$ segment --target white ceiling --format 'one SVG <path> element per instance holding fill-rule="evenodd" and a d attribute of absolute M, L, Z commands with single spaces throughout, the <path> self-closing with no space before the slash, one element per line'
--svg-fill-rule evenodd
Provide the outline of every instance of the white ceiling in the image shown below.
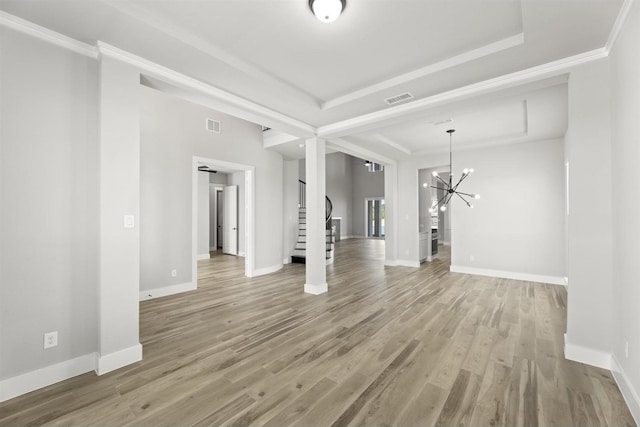
<path fill-rule="evenodd" d="M 92 45 L 99 40 L 250 101 L 269 110 L 306 125 L 331 138 L 336 136 L 393 159 L 440 149 L 445 129 L 432 123 L 451 118 L 457 131 L 453 139 L 462 146 L 563 136 L 566 126 L 566 77 L 514 91 L 512 85 L 500 91 L 480 91 L 448 103 L 424 103 L 456 89 L 474 85 L 605 47 L 622 5 L 622 0 L 348 0 L 344 14 L 332 24 L 319 23 L 310 13 L 307 0 L 127 0 L 0 0 L 0 10 Z M 398 107 L 389 107 L 383 99 L 409 90 L 416 98 Z M 292 141 L 277 149 L 290 158 Z"/>

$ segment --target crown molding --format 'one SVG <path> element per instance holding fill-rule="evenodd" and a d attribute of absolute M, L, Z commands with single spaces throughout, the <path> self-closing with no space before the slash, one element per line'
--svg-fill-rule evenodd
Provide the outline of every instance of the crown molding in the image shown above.
<path fill-rule="evenodd" d="M 633 5 L 634 0 L 625 0 L 620 10 L 613 27 L 611 31 L 605 47 L 608 55 L 614 46 L 628 16 Z"/>
<path fill-rule="evenodd" d="M 0 25 L 4 26 L 25 34 L 66 49 L 93 59 L 98 59 L 98 50 L 93 46 L 79 41 L 31 22 L 2 11 L 0 11 Z"/>
<path fill-rule="evenodd" d="M 304 134 L 315 134 L 316 128 L 310 125 L 226 91 L 203 82 L 118 48 L 98 40 L 97 45 L 99 54 L 130 64 L 150 76 L 188 90 L 192 90 L 211 97 L 228 105 L 237 107 L 241 110 L 269 119 L 275 122 L 297 130 Z"/>
<path fill-rule="evenodd" d="M 523 70 L 473 84 L 465 86 L 411 102 L 381 110 L 331 124 L 319 127 L 317 131 L 319 136 L 328 139 L 337 138 L 373 125 L 379 126 L 384 121 L 395 119 L 405 115 L 419 113 L 429 108 L 498 90 L 520 85 L 544 78 L 551 77 L 567 72 L 574 67 L 606 57 L 608 53 L 604 47 L 594 50 Z"/>
<path fill-rule="evenodd" d="M 245 60 L 232 53 L 204 40 L 187 29 L 168 20 L 147 7 L 131 2 L 121 1 L 123 2 L 109 2 L 109 6 L 153 28 L 158 31 L 223 63 L 238 71 L 266 84 L 276 85 L 315 105 L 320 105 L 321 100 L 312 94 L 253 63 Z"/>
<path fill-rule="evenodd" d="M 429 65 L 397 76 L 338 97 L 328 100 L 321 104 L 321 109 L 326 110 L 351 102 L 382 91 L 450 68 L 520 45 L 524 43 L 524 34 L 520 33 L 515 35 L 447 59 Z"/>

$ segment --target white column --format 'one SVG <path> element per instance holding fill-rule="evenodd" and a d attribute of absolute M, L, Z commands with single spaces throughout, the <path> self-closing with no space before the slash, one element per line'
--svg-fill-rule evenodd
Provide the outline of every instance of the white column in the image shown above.
<path fill-rule="evenodd" d="M 326 194 L 325 171 L 325 140 L 317 138 L 306 139 L 306 157 L 305 161 L 306 171 L 306 280 L 304 287 L 304 292 L 316 295 L 326 293 L 328 289 L 326 278 L 326 244 L 325 221 L 325 198 Z"/>
<path fill-rule="evenodd" d="M 393 266 L 397 265 L 398 255 L 398 220 L 397 216 L 398 196 L 398 190 L 397 167 L 395 164 L 385 164 L 384 169 L 384 188 L 385 210 L 385 265 Z"/>
<path fill-rule="evenodd" d="M 139 230 L 140 178 L 140 158 L 139 73 L 135 68 L 109 57 L 102 55 L 100 63 L 100 198 L 99 309 L 99 332 L 98 345 L 99 355 L 96 372 L 103 374 L 142 359 L 142 347 L 139 342 L 139 269 L 140 235 Z"/>

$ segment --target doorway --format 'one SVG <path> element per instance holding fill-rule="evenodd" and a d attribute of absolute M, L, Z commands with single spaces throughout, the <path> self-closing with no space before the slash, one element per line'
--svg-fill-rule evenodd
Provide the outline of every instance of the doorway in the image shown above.
<path fill-rule="evenodd" d="M 244 256 L 245 275 L 251 278 L 254 274 L 255 245 L 254 236 L 254 175 L 254 166 L 234 163 L 207 158 L 192 156 L 192 276 L 197 288 L 198 248 L 199 226 L 199 204 L 204 203 L 211 205 L 211 192 L 206 192 L 209 196 L 203 201 L 199 201 L 199 174 L 198 167 L 204 165 L 213 170 L 232 175 L 237 178 L 242 188 L 241 192 L 236 191 L 236 200 L 241 201 L 235 204 L 236 212 L 242 216 L 240 225 L 236 224 L 230 227 L 241 235 L 241 246 L 242 252 L 238 251 L 237 244 L 233 255 Z M 225 241 L 229 242 L 229 236 L 224 236 L 225 220 L 229 215 L 227 211 L 230 207 L 223 187 L 222 192 L 222 200 L 221 206 L 217 203 L 214 211 L 217 218 L 219 210 L 219 206 L 222 210 L 222 224 L 212 220 L 216 228 L 216 235 L 214 241 L 209 241 L 209 248 L 221 245 L 224 250 Z M 219 192 L 215 191 L 215 201 L 217 202 Z M 218 225 L 221 225 L 222 232 L 218 233 Z M 227 186 L 237 189 L 236 185 Z M 242 209 L 237 209 L 239 204 Z M 207 220 L 207 226 L 211 223 Z"/>
<path fill-rule="evenodd" d="M 223 245 L 224 238 L 223 234 L 224 216 L 224 201 L 223 192 L 222 188 L 216 188 L 215 194 L 216 202 L 216 208 L 215 210 L 216 214 L 215 229 L 216 227 L 215 246 L 216 251 L 222 249 Z"/>
<path fill-rule="evenodd" d="M 385 204 L 383 198 L 378 198 L 374 199 L 365 199 L 365 219 L 366 227 L 365 236 L 368 238 L 384 239 L 385 233 Z"/>

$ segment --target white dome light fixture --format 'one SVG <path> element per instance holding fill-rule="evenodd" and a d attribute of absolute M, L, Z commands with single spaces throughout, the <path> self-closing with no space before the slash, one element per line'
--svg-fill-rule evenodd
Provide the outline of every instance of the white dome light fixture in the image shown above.
<path fill-rule="evenodd" d="M 311 10 L 318 20 L 325 23 L 330 23 L 336 20 L 340 15 L 346 7 L 346 0 L 309 0 L 309 6 Z"/>

